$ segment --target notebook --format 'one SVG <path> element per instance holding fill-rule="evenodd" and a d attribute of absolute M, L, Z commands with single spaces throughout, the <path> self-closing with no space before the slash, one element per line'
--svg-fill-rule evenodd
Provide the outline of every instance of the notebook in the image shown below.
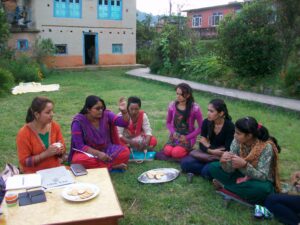
<path fill-rule="evenodd" d="M 46 188 L 47 189 L 51 188 L 65 185 L 74 183 L 74 179 L 70 172 L 63 166 L 59 166 L 61 167 L 57 167 L 48 169 L 40 170 L 35 173 L 39 174 L 42 178 L 42 187 Z"/>
<path fill-rule="evenodd" d="M 31 188 L 36 187 L 40 187 L 42 184 L 42 179 L 40 174 L 27 174 L 23 175 L 15 175 L 11 177 L 8 177 L 7 181 L 6 182 L 6 190 L 23 189 Z"/>

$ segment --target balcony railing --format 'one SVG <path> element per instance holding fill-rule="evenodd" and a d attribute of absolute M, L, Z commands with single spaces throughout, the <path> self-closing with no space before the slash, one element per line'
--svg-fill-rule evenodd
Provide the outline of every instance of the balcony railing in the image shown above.
<path fill-rule="evenodd" d="M 17 6 L 15 11 L 6 12 L 7 20 L 12 26 L 14 28 L 30 28 L 32 21 L 32 14 L 30 9 L 25 7 L 21 8 Z"/>

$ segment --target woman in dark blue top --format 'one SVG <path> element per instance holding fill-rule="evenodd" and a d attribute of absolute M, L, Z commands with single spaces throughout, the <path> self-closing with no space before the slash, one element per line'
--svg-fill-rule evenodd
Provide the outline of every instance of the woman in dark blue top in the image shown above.
<path fill-rule="evenodd" d="M 203 160 L 199 155 L 202 152 L 208 153 L 211 156 L 209 161 L 217 161 L 222 155 L 225 151 L 229 151 L 231 143 L 232 142 L 235 129 L 234 125 L 228 112 L 227 107 L 224 101 L 220 99 L 215 99 L 210 102 L 208 106 L 208 110 L 207 119 L 204 120 L 202 124 L 201 135 L 199 146 L 200 150 L 194 150 L 186 157 L 181 160 L 181 167 L 183 172 L 189 172 L 200 175 L 206 178 L 210 178 L 209 174 L 208 169 L 209 162 Z"/>

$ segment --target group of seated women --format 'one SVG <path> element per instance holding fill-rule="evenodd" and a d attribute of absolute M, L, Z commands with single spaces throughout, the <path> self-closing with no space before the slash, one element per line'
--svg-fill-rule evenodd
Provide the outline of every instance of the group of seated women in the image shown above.
<path fill-rule="evenodd" d="M 224 189 L 238 196 L 242 199 L 252 204 L 263 204 L 267 198 L 266 206 L 286 224 L 298 224 L 300 220 L 298 213 L 300 212 L 299 196 L 285 196 L 269 195 L 280 191 L 280 185 L 278 173 L 278 155 L 280 148 L 275 138 L 270 136 L 268 130 L 252 117 L 245 117 L 237 120 L 234 125 L 231 119 L 225 102 L 220 99 L 214 99 L 208 105 L 207 118 L 203 120 L 200 107 L 194 100 L 191 87 L 187 84 L 182 83 L 176 86 L 176 100 L 170 103 L 168 109 L 166 123 L 169 134 L 168 140 L 159 154 L 165 159 L 172 159 L 179 161 L 183 172 L 188 172 L 200 175 L 207 179 L 212 180 L 216 188 Z M 120 113 L 116 114 L 106 108 L 104 100 L 96 96 L 91 95 L 86 98 L 85 103 L 79 113 L 74 116 L 71 125 L 71 141 L 68 159 L 69 163 L 78 163 L 88 168 L 126 169 L 131 149 L 138 151 L 153 149 L 157 144 L 157 139 L 153 136 L 148 116 L 141 108 L 141 100 L 137 97 L 131 97 L 127 99 L 123 98 L 119 99 L 119 109 Z M 54 104 L 50 99 L 43 97 L 36 97 L 27 111 L 26 123 L 19 131 L 17 138 L 17 146 L 20 168 L 23 173 L 33 173 L 39 170 L 59 166 L 66 153 L 66 148 L 62 133 L 58 124 L 53 121 L 54 109 Z M 289 220 L 285 219 L 287 214 L 280 214 L 283 208 L 290 213 Z M 199 148 L 193 149 L 200 134 Z M 281 206 L 273 207 L 280 202 Z"/>

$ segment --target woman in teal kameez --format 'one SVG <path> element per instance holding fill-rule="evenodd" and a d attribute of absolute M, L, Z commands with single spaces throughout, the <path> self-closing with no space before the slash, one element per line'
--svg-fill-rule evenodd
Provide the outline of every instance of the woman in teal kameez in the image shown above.
<path fill-rule="evenodd" d="M 257 123 L 255 119 L 251 117 L 246 117 L 238 120 L 235 124 L 235 132 L 233 141 L 230 148 L 230 152 L 225 152 L 219 162 L 212 163 L 209 169 L 211 174 L 214 179 L 214 185 L 218 188 L 223 188 L 237 195 L 244 200 L 254 204 L 261 203 L 264 201 L 267 196 L 275 191 L 279 193 L 280 186 L 278 174 L 278 168 L 277 164 L 278 160 L 278 153 L 280 149 L 275 138 L 269 136 L 268 130 L 263 126 Z"/>

